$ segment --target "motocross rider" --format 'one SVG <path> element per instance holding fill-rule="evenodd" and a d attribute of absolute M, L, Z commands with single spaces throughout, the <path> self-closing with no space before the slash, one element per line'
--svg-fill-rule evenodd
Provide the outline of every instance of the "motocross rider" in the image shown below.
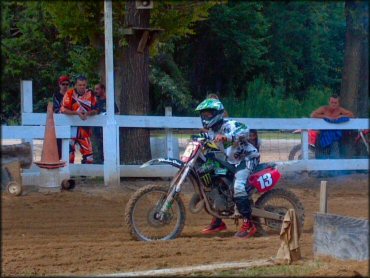
<path fill-rule="evenodd" d="M 254 235 L 257 229 L 251 220 L 251 207 L 246 188 L 247 184 L 247 180 L 254 168 L 258 165 L 260 156 L 258 151 L 252 144 L 248 143 L 249 130 L 246 125 L 236 121 L 224 119 L 224 105 L 217 99 L 208 98 L 199 104 L 195 111 L 199 111 L 203 127 L 209 131 L 204 135 L 215 142 L 219 146 L 220 150 L 223 150 L 227 157 L 227 161 L 240 169 L 235 174 L 233 186 L 234 190 L 234 201 L 238 211 L 243 216 L 243 223 L 240 229 L 235 235 L 235 237 L 244 238 L 248 238 Z M 227 229 L 226 224 L 219 218 L 214 217 L 209 226 L 202 230 L 202 234 L 212 234 Z"/>

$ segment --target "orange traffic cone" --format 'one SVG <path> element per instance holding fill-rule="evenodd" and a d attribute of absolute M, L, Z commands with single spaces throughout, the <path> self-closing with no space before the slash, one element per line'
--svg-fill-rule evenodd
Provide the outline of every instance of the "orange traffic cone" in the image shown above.
<path fill-rule="evenodd" d="M 49 101 L 47 108 L 47 116 L 45 128 L 45 132 L 42 152 L 41 161 L 35 163 L 41 168 L 51 169 L 60 168 L 65 166 L 65 161 L 59 160 L 55 128 L 53 113 L 53 104 Z"/>

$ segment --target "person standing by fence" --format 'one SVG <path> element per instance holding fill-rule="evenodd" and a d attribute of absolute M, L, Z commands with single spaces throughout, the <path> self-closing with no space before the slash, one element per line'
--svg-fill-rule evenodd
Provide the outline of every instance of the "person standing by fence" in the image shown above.
<path fill-rule="evenodd" d="M 340 142 L 342 138 L 343 134 L 342 130 L 321 130 L 316 141 L 315 150 L 315 158 L 340 158 Z M 321 118 L 331 123 L 340 123 L 348 120 L 354 117 L 354 115 L 351 111 L 347 110 L 340 106 L 339 96 L 334 94 L 329 99 L 329 105 L 320 107 L 311 113 L 311 118 Z"/>
<path fill-rule="evenodd" d="M 64 75 L 63 75 L 58 78 L 59 91 L 54 93 L 53 96 L 53 107 L 54 113 L 60 113 L 60 111 L 64 95 L 65 95 L 68 90 L 70 84 L 70 80 L 68 76 Z M 57 139 L 57 144 L 59 159 L 61 159 L 62 151 L 62 141 L 61 139 Z"/>
<path fill-rule="evenodd" d="M 258 131 L 255 129 L 250 129 L 248 141 L 250 143 L 256 148 L 259 153 L 260 151 L 261 141 L 262 140 L 258 138 Z"/>
<path fill-rule="evenodd" d="M 94 127 L 93 130 L 91 138 L 92 143 L 94 151 L 93 154 L 94 163 L 97 164 L 102 164 L 104 160 L 103 145 L 103 131 L 102 127 Z M 102 113 L 106 113 L 106 88 L 104 84 L 100 83 L 95 85 L 94 90 L 95 95 L 96 99 L 96 104 L 95 108 L 99 114 Z M 114 102 L 114 110 L 115 114 L 118 114 L 119 112 L 117 105 Z"/>
<path fill-rule="evenodd" d="M 90 116 L 96 115 L 99 112 L 95 109 L 96 103 L 96 99 L 94 95 L 92 90 L 87 89 L 87 78 L 83 76 L 77 77 L 75 88 L 71 89 L 64 95 L 61 109 L 61 113 L 69 115 L 78 115 L 82 120 L 86 120 Z M 71 135 L 72 139 L 70 142 L 70 163 L 74 163 L 75 155 L 75 145 L 78 144 L 80 148 L 80 152 L 82 156 L 82 164 L 93 164 L 93 151 L 91 142 L 90 138 L 92 133 L 91 127 L 73 127 Z"/>

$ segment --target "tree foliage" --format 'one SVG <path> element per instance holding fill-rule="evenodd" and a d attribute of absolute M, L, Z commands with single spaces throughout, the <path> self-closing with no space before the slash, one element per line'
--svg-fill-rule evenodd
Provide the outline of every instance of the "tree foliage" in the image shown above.
<path fill-rule="evenodd" d="M 175 63 L 171 52 L 162 52 L 152 60 L 150 78 L 152 100 L 151 98 L 152 110 L 155 114 L 162 115 L 166 106 L 171 106 L 173 110 L 173 113 L 178 115 L 187 114 L 188 107 L 193 107 L 196 103 L 191 99 L 191 95 L 187 82 L 177 64 Z"/>
<path fill-rule="evenodd" d="M 232 1 L 155 1 L 151 16 L 151 26 L 164 29 L 151 49 L 150 95 L 152 114 L 163 114 L 163 106 L 173 105 L 174 114 L 189 115 L 197 102 L 204 98 L 208 93 L 218 93 L 228 106 L 231 115 L 246 116 L 270 117 L 309 116 L 310 102 L 321 106 L 330 92 L 339 92 L 343 70 L 346 24 L 344 1 L 315 2 L 309 1 L 266 1 L 262 2 Z M 33 79 L 35 111 L 44 111 L 46 102 L 57 88 L 56 80 L 60 74 L 86 74 L 92 84 L 104 79 L 104 20 L 103 1 L 1 1 L 2 23 L 1 29 L 2 89 L 1 99 L 4 106 L 1 112 L 2 122 L 17 116 L 20 110 L 19 80 Z M 113 19 L 115 66 L 120 66 L 122 51 L 127 42 L 124 35 L 125 1 L 113 1 Z M 368 14 L 354 10 L 351 15 L 353 33 L 361 34 L 368 29 Z M 120 75 L 125 74 L 122 70 L 115 73 L 116 91 L 120 91 Z"/>
<path fill-rule="evenodd" d="M 204 21 L 197 25 L 195 37 L 183 40 L 177 43 L 176 59 L 185 72 L 190 83 L 191 89 L 194 95 L 198 98 L 204 97 L 209 92 L 217 92 L 223 95 L 238 95 L 244 88 L 249 76 L 252 72 L 256 72 L 262 69 L 267 65 L 266 61 L 263 57 L 267 51 L 267 45 L 266 45 L 268 25 L 262 14 L 263 3 L 245 2 L 233 2 L 227 5 L 220 5 L 216 6 L 210 11 L 209 20 Z"/>
<path fill-rule="evenodd" d="M 51 97 L 57 86 L 56 81 L 58 75 L 64 73 L 68 65 L 69 42 L 64 40 L 57 40 L 57 31 L 50 22 L 50 15 L 43 11 L 41 2 L 7 2 L 1 1 L 2 13 L 1 38 L 2 82 L 2 92 L 1 96 L 3 105 L 3 109 L 1 112 L 2 123 L 6 118 L 11 118 L 17 116 L 20 110 L 20 80 L 32 80 L 33 84 L 34 96 L 36 101 Z"/>
<path fill-rule="evenodd" d="M 210 12 L 209 20 L 200 23 L 197 27 L 197 32 L 194 37 L 182 40 L 177 46 L 176 60 L 187 74 L 193 94 L 200 98 L 211 92 L 216 92 L 223 96 L 230 96 L 243 97 L 250 82 L 261 76 L 273 86 L 279 86 L 283 88 L 284 92 L 281 97 L 293 97 L 301 101 L 308 95 L 310 87 L 329 88 L 333 91 L 338 91 L 340 87 L 341 72 L 343 60 L 345 23 L 343 2 L 334 2 L 322 3 L 302 1 L 298 2 L 230 2 L 226 5 L 214 7 Z"/>
<path fill-rule="evenodd" d="M 310 88 L 306 98 L 301 101 L 291 96 L 287 97 L 284 97 L 285 91 L 284 87 L 278 86 L 273 86 L 261 77 L 259 77 L 248 84 L 245 95 L 242 99 L 237 99 L 234 97 L 226 97 L 223 101 L 224 104 L 231 117 L 269 118 L 289 118 L 309 117 L 312 111 L 325 104 L 330 96 L 332 90 L 313 87 Z"/>

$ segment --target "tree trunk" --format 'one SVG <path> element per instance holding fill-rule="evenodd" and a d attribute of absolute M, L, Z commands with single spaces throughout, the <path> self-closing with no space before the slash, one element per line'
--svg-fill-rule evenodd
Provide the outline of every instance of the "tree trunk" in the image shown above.
<path fill-rule="evenodd" d="M 120 61 L 120 62 L 115 64 L 114 71 L 114 76 L 118 78 L 114 78 L 114 82 L 115 100 L 117 105 L 120 109 L 120 114 L 124 114 L 121 109 L 122 105 L 122 98 L 123 82 L 123 77 L 125 73 L 124 66 L 125 65 L 121 62 L 124 60 L 124 56 L 123 53 L 124 51 L 122 47 L 119 47 L 119 48 L 115 57 L 115 61 Z"/>
<path fill-rule="evenodd" d="M 365 17 L 366 19 L 368 8 L 368 3 L 365 1 L 346 1 L 345 5 L 346 19 L 346 41 L 344 63 L 342 77 L 341 91 L 340 93 L 342 106 L 352 111 L 356 117 L 360 117 L 364 118 L 368 117 L 369 110 L 368 97 L 368 80 L 369 76 L 368 61 L 368 41 L 367 37 L 368 33 Z M 344 158 L 350 158 L 354 156 L 355 152 L 355 148 L 354 139 L 356 135 L 354 131 L 347 131 L 342 141 L 343 146 L 341 152 Z"/>
<path fill-rule="evenodd" d="M 101 52 L 101 53 L 97 66 L 97 70 L 96 68 L 99 78 L 100 76 L 100 83 L 106 84 L 105 75 L 105 67 L 104 42 L 104 38 L 100 33 L 96 33 L 91 36 L 91 45 L 96 49 Z M 91 87 L 95 85 L 96 84 L 90 84 Z"/>
<path fill-rule="evenodd" d="M 96 71 L 99 77 L 99 83 L 106 85 L 105 71 L 105 60 L 104 37 L 101 33 L 95 32 L 90 38 L 92 46 L 101 53 L 99 60 L 96 66 Z M 102 138 L 102 127 L 93 127 L 93 133 L 91 137 L 91 141 L 93 148 L 93 158 L 95 164 L 102 164 L 104 160 Z M 96 84 L 89 84 L 89 87 L 93 89 Z"/>
<path fill-rule="evenodd" d="M 365 12 L 364 5 L 368 5 L 366 2 L 346 1 L 345 7 L 346 11 L 346 21 L 347 25 L 346 34 L 346 42 L 344 62 L 342 77 L 341 91 L 340 93 L 342 106 L 352 111 L 358 117 L 367 117 L 368 111 L 368 78 L 369 74 L 368 63 L 368 50 L 367 29 L 362 20 L 362 14 Z"/>
<path fill-rule="evenodd" d="M 370 113 L 369 106 L 369 45 L 368 36 L 365 36 L 365 38 L 363 41 L 361 60 L 362 65 L 361 66 L 360 78 L 359 97 L 358 113 L 358 117 L 365 118 L 369 118 L 369 111 Z"/>
<path fill-rule="evenodd" d="M 124 50 L 123 68 L 124 72 L 123 76 L 122 89 L 120 108 L 121 114 L 132 115 L 147 115 L 150 107 L 149 104 L 149 48 L 146 46 L 143 53 L 136 52 L 141 37 L 141 33 L 136 33 L 127 37 L 128 45 Z M 150 147 L 150 133 L 149 129 L 139 128 L 121 128 L 120 145 L 120 153 L 121 163 L 126 164 L 139 164 L 149 160 L 151 156 Z M 126 9 L 127 13 L 125 21 L 126 21 L 125 27 L 149 27 L 150 11 L 147 9 L 139 10 L 135 8 L 135 1 L 131 0 L 126 3 Z"/>

